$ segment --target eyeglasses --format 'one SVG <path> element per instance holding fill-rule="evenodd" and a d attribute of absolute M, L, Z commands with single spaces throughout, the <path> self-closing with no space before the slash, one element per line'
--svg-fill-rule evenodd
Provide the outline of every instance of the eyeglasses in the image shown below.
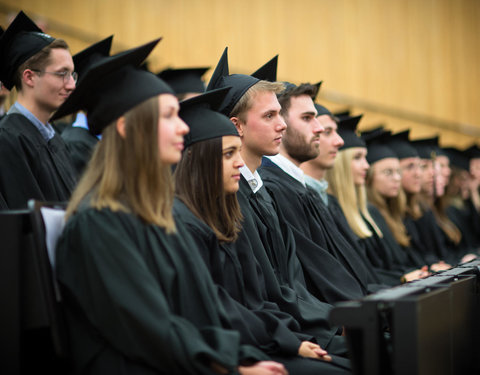
<path fill-rule="evenodd" d="M 401 169 L 385 169 L 378 172 L 381 173 L 387 177 L 392 177 L 395 175 L 399 176 L 400 177 L 402 176 L 402 172 Z"/>
<path fill-rule="evenodd" d="M 62 71 L 64 72 L 51 72 L 38 70 L 34 69 L 29 69 L 31 70 L 38 73 L 47 74 L 52 74 L 63 79 L 64 84 L 66 84 L 69 82 L 70 78 L 73 78 L 75 84 L 77 81 L 78 77 L 78 73 L 76 72 Z"/>

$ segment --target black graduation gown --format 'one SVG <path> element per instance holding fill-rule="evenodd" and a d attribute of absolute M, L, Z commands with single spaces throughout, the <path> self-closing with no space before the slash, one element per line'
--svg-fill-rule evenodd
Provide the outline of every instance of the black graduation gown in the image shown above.
<path fill-rule="evenodd" d="M 407 247 L 401 246 L 396 240 L 383 216 L 377 208 L 373 204 L 368 204 L 368 210 L 372 218 L 383 234 L 382 241 L 384 246 L 378 250 L 381 252 L 377 254 L 384 262 L 384 266 L 388 269 L 397 270 L 404 274 L 414 270 L 420 268 L 426 264 L 422 258 L 416 252 L 413 248 L 409 246 Z M 388 249 L 388 251 L 383 251 L 384 249 Z"/>
<path fill-rule="evenodd" d="M 198 252 L 189 250 L 195 245 L 181 223 L 177 223 L 177 234 L 168 234 L 160 227 L 146 224 L 133 214 L 102 209 L 85 208 L 68 220 L 57 247 L 57 278 L 60 284 L 65 307 L 75 370 L 79 373 L 103 374 L 214 374 L 209 365 L 212 360 L 231 370 L 245 360 L 260 360 L 270 358 L 252 346 L 241 345 L 239 332 L 228 329 L 228 320 L 216 293 L 215 287 Z"/>
<path fill-rule="evenodd" d="M 393 271 L 383 268 L 382 265 L 377 263 L 373 264 L 367 254 L 373 251 L 374 248 L 382 246 L 377 235 L 371 226 L 366 222 L 373 234 L 371 238 L 361 239 L 355 234 L 349 225 L 340 204 L 335 196 L 328 194 L 328 208 L 331 215 L 338 227 L 340 231 L 355 250 L 357 254 L 359 254 L 369 272 L 369 292 L 375 292 L 388 287 L 399 285 L 402 274 L 396 271 Z"/>
<path fill-rule="evenodd" d="M 240 332 L 243 342 L 251 344 L 265 351 L 275 359 L 285 364 L 290 372 L 303 374 L 308 373 L 338 373 L 339 369 L 335 368 L 337 364 L 341 366 L 350 366 L 343 358 L 334 357 L 331 364 L 323 362 L 306 360 L 297 355 L 302 340 L 315 341 L 311 335 L 300 333 L 300 324 L 290 315 L 281 311 L 275 303 L 269 301 L 264 288 L 265 284 L 261 270 L 252 253 L 241 261 L 234 249 L 225 244 L 219 244 L 217 237 L 210 227 L 196 217 L 182 201 L 176 198 L 174 205 L 174 213 L 177 219 L 183 222 L 193 239 L 218 288 L 218 294 L 233 328 Z"/>
<path fill-rule="evenodd" d="M 76 182 L 73 166 L 63 141 L 57 133 L 48 143 L 42 136 L 36 127 L 23 115 L 17 113 L 13 113 L 4 117 L 0 123 L 0 193 L 3 197 L 9 209 L 25 208 L 29 199 L 60 202 L 68 200 Z"/>
<path fill-rule="evenodd" d="M 262 167 L 258 170 L 267 190 L 275 203 L 275 209 L 281 213 L 281 217 L 292 229 L 299 259 L 302 265 L 308 284 L 309 290 L 319 298 L 325 298 L 325 301 L 332 303 L 344 300 L 358 299 L 366 295 L 368 290 L 368 271 L 363 261 L 339 231 L 319 195 L 312 188 L 306 188 L 298 181 L 286 173 L 269 159 L 263 157 Z M 344 296 L 337 299 L 326 299 L 322 284 L 326 276 Z"/>
<path fill-rule="evenodd" d="M 427 261 L 431 264 L 442 260 L 453 266 L 457 265 L 457 264 L 460 259 L 460 255 L 457 248 L 447 237 L 438 224 L 433 212 L 430 210 L 426 210 L 420 218 L 415 220 L 408 217 L 404 220 L 407 224 L 407 229 L 411 235 L 412 243 L 421 243 L 421 245 L 425 249 Z"/>
<path fill-rule="evenodd" d="M 264 204 L 258 193 L 266 192 L 263 186 L 255 195 L 251 190 L 243 175 L 240 182 L 240 189 L 237 195 L 244 219 L 242 223 L 242 229 L 236 242 L 232 245 L 239 256 L 242 264 L 253 253 L 263 273 L 268 300 L 276 303 L 281 310 L 289 314 L 301 324 L 301 332 L 314 336 L 317 343 L 333 354 L 342 354 L 346 352 L 344 338 L 335 334 L 341 333 L 339 327 L 331 327 L 328 321 L 328 316 L 333 306 L 319 300 L 307 290 L 302 268 L 297 258 L 291 232 L 287 226 L 282 226 L 286 234 L 284 239 L 279 228 L 280 224 L 274 210 L 267 211 L 269 217 L 264 218 L 266 208 L 260 208 Z M 325 283 L 331 283 L 326 278 Z"/>
<path fill-rule="evenodd" d="M 80 177 L 91 157 L 94 148 L 98 142 L 98 138 L 91 134 L 87 129 L 79 127 L 67 126 L 61 135 L 61 136 L 64 141 L 70 156 L 71 160 L 76 171 L 77 178 Z"/>
<path fill-rule="evenodd" d="M 449 206 L 446 211 L 448 217 L 457 227 L 461 231 L 462 237 L 460 247 L 465 250 L 465 253 L 469 252 L 478 254 L 480 247 L 480 216 L 470 199 L 463 201 L 463 207 L 458 207 L 454 205 Z"/>

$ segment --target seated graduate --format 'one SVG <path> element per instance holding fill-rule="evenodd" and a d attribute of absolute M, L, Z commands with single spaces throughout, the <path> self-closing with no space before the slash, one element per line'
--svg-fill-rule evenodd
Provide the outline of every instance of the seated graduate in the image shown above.
<path fill-rule="evenodd" d="M 345 216 L 348 223 L 364 250 L 365 258 L 369 260 L 371 266 L 381 281 L 385 284 L 391 286 L 400 284 L 402 280 L 410 281 L 417 277 L 416 273 L 410 274 L 404 274 L 395 266 L 391 260 L 390 250 L 379 227 L 371 216 L 367 206 L 367 198 L 365 184 L 369 164 L 367 160 L 367 149 L 365 141 L 357 135 L 357 126 L 362 116 L 346 117 L 339 121 L 338 128 L 338 134 L 344 139 L 344 145 L 340 148 L 333 167 L 326 172 L 326 179 L 328 183 L 328 191 L 336 198 L 341 210 L 341 214 Z M 336 201 L 330 198 L 331 204 Z"/>
<path fill-rule="evenodd" d="M 206 90 L 223 87 L 232 87 L 218 110 L 229 117 L 236 126 L 242 141 L 241 154 L 246 166 L 240 168 L 241 177 L 239 190 L 237 196 L 244 219 L 239 237 L 233 245 L 241 253 L 243 248 L 251 247 L 266 279 L 265 287 L 270 300 L 278 304 L 281 310 L 290 314 L 301 324 L 302 332 L 315 336 L 316 342 L 332 354 L 346 354 L 347 350 L 341 328 L 329 326 L 328 317 L 332 305 L 322 301 L 308 291 L 302 268 L 296 253 L 296 243 L 291 229 L 285 221 L 281 220 L 281 213 L 275 209 L 273 201 L 266 190 L 256 169 L 260 166 L 263 155 L 274 155 L 278 152 L 286 122 L 280 115 L 281 108 L 276 96 L 284 87 L 283 83 L 275 82 L 277 59 L 272 59 L 251 76 L 240 74 L 229 75 L 227 56 L 227 50 L 225 50 Z M 318 287 L 323 289 L 326 294 L 332 296 L 345 295 L 334 282 L 341 282 L 335 267 L 341 264 L 329 254 L 325 252 L 325 264 L 333 264 L 332 269 L 327 269 L 323 281 Z M 315 245 L 313 251 L 321 248 Z"/>
<path fill-rule="evenodd" d="M 259 171 L 267 190 L 275 202 L 285 221 L 292 227 L 297 243 L 304 243 L 296 248 L 305 273 L 309 288 L 315 295 L 321 296 L 317 291 L 317 286 L 324 274 L 325 263 L 328 259 L 325 254 L 326 251 L 341 264 L 334 272 L 342 273 L 342 282 L 336 285 L 345 292 L 351 294 L 351 299 L 363 297 L 369 291 L 369 270 L 360 256 L 343 235 L 319 195 L 312 189 L 306 185 L 304 174 L 299 165 L 318 156 L 321 136 L 324 129 L 317 119 L 317 112 L 312 99 L 317 94 L 317 87 L 305 83 L 298 86 L 288 83 L 284 91 L 277 96 L 282 109 L 281 114 L 285 120 L 287 128 L 283 136 L 279 154 L 263 158 L 262 165 Z M 313 242 L 324 251 L 317 251 L 307 244 Z M 328 267 L 335 267 L 335 264 L 328 264 Z"/>
<path fill-rule="evenodd" d="M 391 252 L 383 252 L 377 255 L 384 257 L 385 264 L 389 265 L 387 269 L 395 269 L 410 275 L 414 279 L 429 276 L 428 266 L 418 250 L 412 248 L 410 239 L 403 221 L 403 216 L 405 201 L 404 193 L 401 187 L 401 171 L 398 157 L 387 144 L 392 132 L 387 131 L 382 128 L 378 128 L 371 131 L 362 133 L 362 137 L 366 142 L 368 151 L 367 160 L 370 165 L 366 180 L 368 208 L 370 214 L 382 233 L 386 246 Z"/>
<path fill-rule="evenodd" d="M 475 144 L 465 150 L 465 154 L 469 159 L 469 171 L 471 176 L 470 193 L 470 200 L 477 212 L 480 212 L 480 148 Z"/>
<path fill-rule="evenodd" d="M 77 178 L 79 178 L 85 168 L 98 141 L 99 137 L 90 133 L 87 122 L 86 114 L 80 111 L 76 114 L 75 121 L 64 129 L 61 134 L 71 158 L 72 163 L 75 168 Z M 109 56 L 113 37 L 113 35 L 90 46 L 73 56 L 73 61 L 80 81 L 91 66 L 103 58 Z"/>
<path fill-rule="evenodd" d="M 412 144 L 419 154 L 422 171 L 421 188 L 417 201 L 418 206 L 421 216 L 413 222 L 420 233 L 431 233 L 424 242 L 430 252 L 434 254 L 440 259 L 452 265 L 456 265 L 461 262 L 464 256 L 470 257 L 467 253 L 468 250 L 460 247 L 461 239 L 461 233 L 457 226 L 448 218 L 444 204 L 445 201 L 440 198 L 444 195 L 447 182 L 447 174 L 442 171 L 440 163 L 437 162 L 437 155 L 442 152 L 438 145 L 438 136 L 428 138 L 413 140 Z"/>
<path fill-rule="evenodd" d="M 409 139 L 409 130 L 405 130 L 391 135 L 388 142 L 388 146 L 393 150 L 399 159 L 400 167 L 402 172 L 401 181 L 402 189 L 405 194 L 405 203 L 403 206 L 403 221 L 409 237 L 412 248 L 416 248 L 432 271 L 440 271 L 451 268 L 451 265 L 445 260 L 450 259 L 447 254 L 447 250 L 441 250 L 445 247 L 439 240 L 440 236 L 439 229 L 434 223 L 435 222 L 434 215 L 431 209 L 422 209 L 419 203 L 422 186 L 422 179 L 428 175 L 428 171 L 422 170 L 422 163 L 417 150 Z"/>
<path fill-rule="evenodd" d="M 260 361 L 270 358 L 254 347 L 241 344 L 239 333 L 224 326 L 228 320 L 217 296 L 214 284 L 200 256 L 190 249 L 195 245 L 182 225 L 174 220 L 172 211 L 174 190 L 170 166 L 180 160 L 184 137 L 189 128 L 178 116 L 179 104 L 171 89 L 155 75 L 137 68 L 154 46 L 155 42 L 108 59 L 92 68 L 80 83 L 78 89 L 61 108 L 65 113 L 86 110 L 89 126 L 94 134 L 102 133 L 102 138 L 67 208 L 65 228 L 57 247 L 57 278 L 61 289 L 70 338 L 74 372 L 88 374 L 221 374 L 227 373 L 285 375 L 284 365 L 271 361 Z"/>
<path fill-rule="evenodd" d="M 174 205 L 174 213 L 178 221 L 182 221 L 190 232 L 218 288 L 220 298 L 226 310 L 232 326 L 242 334 L 242 341 L 256 346 L 268 353 L 272 358 L 284 364 L 290 373 L 338 373 L 343 372 L 331 364 L 308 360 L 298 356 L 332 360 L 318 344 L 313 343 L 313 336 L 300 333 L 301 326 L 288 314 L 281 312 L 277 305 L 267 300 L 263 276 L 251 249 L 244 249 L 241 255 L 228 246 L 237 239 L 242 227 L 242 216 L 236 196 L 239 187 L 240 175 L 239 168 L 245 165 L 240 155 L 241 141 L 235 127 L 228 117 L 214 110 L 219 107 L 229 88 L 210 91 L 193 99 L 181 102 L 180 117 L 190 126 L 190 132 L 185 138 L 185 150 L 181 160 L 175 168 L 175 181 L 176 197 Z M 345 362 L 344 358 L 335 358 L 334 362 Z"/>
<path fill-rule="evenodd" d="M 33 199 L 45 201 L 67 201 L 76 184 L 73 167 L 63 141 L 48 121 L 53 112 L 60 106 L 75 88 L 76 76 L 72 59 L 66 42 L 43 33 L 39 27 L 21 11 L 0 37 L 0 80 L 10 91 L 14 86 L 17 91 L 17 100 L 0 122 L 0 194 L 4 199 L 4 203 L 11 209 L 26 208 L 28 200 Z"/>
<path fill-rule="evenodd" d="M 448 216 L 461 232 L 462 236 L 461 242 L 461 246 L 466 249 L 471 253 L 478 254 L 480 247 L 480 216 L 478 212 L 475 208 L 471 198 L 471 192 L 476 189 L 477 183 L 473 181 L 473 178 L 469 172 L 469 165 L 470 161 L 469 154 L 471 150 L 463 150 L 453 147 L 442 148 L 447 154 L 451 163 L 451 175 L 445 191 L 445 195 L 442 198 Z"/>

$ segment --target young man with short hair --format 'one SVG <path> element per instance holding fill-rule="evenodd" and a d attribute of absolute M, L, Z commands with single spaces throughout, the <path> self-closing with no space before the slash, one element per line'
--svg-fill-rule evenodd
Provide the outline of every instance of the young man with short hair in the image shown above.
<path fill-rule="evenodd" d="M 340 336 L 341 330 L 336 327 L 331 327 L 328 321 L 328 315 L 332 306 L 317 298 L 307 290 L 302 268 L 297 258 L 295 242 L 291 230 L 277 214 L 256 170 L 260 166 L 263 155 L 274 155 L 278 152 L 286 126 L 280 112 L 281 108 L 275 95 L 283 89 L 283 83 L 267 82 L 256 77 L 239 74 L 229 75 L 226 53 L 223 54 L 206 91 L 222 87 L 231 87 L 230 91 L 220 108 L 220 112 L 226 114 L 236 126 L 242 141 L 241 155 L 246 165 L 241 170 L 240 190 L 237 195 L 244 218 L 239 238 L 235 243 L 233 252 L 247 261 L 257 263 L 265 281 L 265 288 L 269 298 L 279 306 L 281 310 L 289 314 L 299 322 L 304 333 L 313 335 L 318 344 L 333 354 L 346 354 L 344 338 Z M 271 75 L 265 74 L 261 78 L 276 81 L 276 63 Z M 326 276 L 325 285 L 329 283 Z"/>
<path fill-rule="evenodd" d="M 48 121 L 52 114 L 66 99 L 75 88 L 76 76 L 72 59 L 67 45 L 63 40 L 53 38 L 43 32 L 21 11 L 15 19 L 0 38 L 0 51 L 2 58 L 0 65 L 0 81 L 9 89 L 15 86 L 18 93 L 17 100 L 0 123 L 0 193 L 4 198 L 9 209 L 26 208 L 28 200 L 33 199 L 44 201 L 67 201 L 75 185 L 73 168 L 63 141 Z"/>

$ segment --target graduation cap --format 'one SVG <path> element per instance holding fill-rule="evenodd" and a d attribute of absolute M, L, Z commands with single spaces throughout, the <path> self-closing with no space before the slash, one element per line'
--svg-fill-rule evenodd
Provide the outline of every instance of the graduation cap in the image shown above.
<path fill-rule="evenodd" d="M 45 47 L 52 43 L 56 39 L 45 33 L 21 10 L 0 38 L 0 81 L 4 84 L 7 89 L 11 90 L 14 85 L 14 77 L 18 67 Z"/>
<path fill-rule="evenodd" d="M 333 115 L 340 120 L 343 118 L 347 118 L 351 116 L 351 111 L 349 110 L 345 110 L 343 111 L 335 112 Z"/>
<path fill-rule="evenodd" d="M 406 130 L 401 132 L 393 134 L 390 139 L 388 146 L 394 150 L 397 155 L 399 159 L 414 157 L 420 157 L 415 147 L 411 143 L 409 139 L 409 134 L 410 130 Z"/>
<path fill-rule="evenodd" d="M 468 153 L 465 152 L 454 147 L 446 147 L 442 149 L 447 155 L 449 158 L 451 164 L 456 167 L 463 170 L 469 171 L 469 160 Z"/>
<path fill-rule="evenodd" d="M 316 91 L 314 96 L 312 98 L 313 101 L 315 102 L 317 98 L 319 92 L 322 84 L 323 82 L 324 81 L 320 81 L 312 85 L 316 87 Z"/>
<path fill-rule="evenodd" d="M 357 135 L 357 127 L 359 122 L 364 114 L 356 116 L 350 116 L 342 118 L 338 123 L 338 128 L 337 132 L 343 140 L 344 144 L 339 150 L 355 147 L 366 147 L 366 143 L 362 138 Z"/>
<path fill-rule="evenodd" d="M 387 158 L 397 158 L 396 153 L 388 145 L 391 135 L 391 131 L 386 130 L 382 127 L 373 129 L 367 132 L 362 132 L 362 138 L 366 143 L 368 151 L 367 156 L 367 160 L 370 165 L 380 160 Z"/>
<path fill-rule="evenodd" d="M 278 60 L 278 55 L 273 58 L 261 67 L 251 75 L 237 74 L 229 75 L 228 56 L 228 47 L 226 47 L 221 57 L 209 82 L 206 90 L 210 91 L 214 89 L 225 87 L 231 87 L 231 90 L 227 94 L 219 108 L 220 112 L 228 116 L 229 116 L 235 105 L 249 88 L 261 80 L 276 81 L 277 66 Z"/>
<path fill-rule="evenodd" d="M 72 93 L 51 118 L 52 121 L 80 110 L 87 112 L 87 119 L 91 133 L 98 136 L 106 126 L 132 108 L 150 98 L 165 93 L 174 94 L 172 89 L 162 80 L 152 73 L 139 69 L 140 65 L 154 48 L 160 39 L 158 39 L 144 45 L 103 59 L 93 64 Z"/>
<path fill-rule="evenodd" d="M 438 142 L 439 136 L 434 136 L 436 137 L 425 138 L 413 140 L 411 142 L 412 146 L 417 150 L 418 156 L 422 159 L 431 159 L 435 156 L 439 154 L 440 150 L 438 146 Z"/>
<path fill-rule="evenodd" d="M 78 74 L 80 81 L 89 68 L 95 63 L 99 61 L 103 58 L 109 56 L 112 43 L 113 35 L 112 35 L 88 47 L 80 52 L 76 54 L 72 57 L 74 64 L 75 70 Z"/>
<path fill-rule="evenodd" d="M 470 159 L 473 159 L 480 158 L 480 148 L 475 144 L 464 150 L 465 155 Z"/>
<path fill-rule="evenodd" d="M 238 132 L 235 126 L 228 117 L 219 112 L 218 109 L 231 87 L 226 87 L 207 92 L 198 96 L 181 102 L 179 115 L 187 124 L 190 128 L 190 132 L 184 136 L 185 148 L 195 143 L 209 139 L 230 135 L 239 136 Z"/>
<path fill-rule="evenodd" d="M 386 132 L 386 130 L 383 125 L 376 127 L 371 129 L 365 130 L 361 132 L 361 137 L 364 141 L 368 143 L 369 139 L 373 139 L 382 134 L 385 132 Z"/>
<path fill-rule="evenodd" d="M 314 105 L 317 111 L 317 117 L 323 115 L 328 115 L 332 117 L 333 119 L 333 116 L 331 112 L 325 107 L 319 104 L 315 103 L 314 104 Z"/>
<path fill-rule="evenodd" d="M 169 68 L 164 70 L 157 74 L 163 80 L 172 87 L 172 88 L 176 94 L 193 93 L 203 93 L 205 90 L 205 84 L 201 77 L 211 68 L 209 67 L 202 67 L 200 68 L 183 68 L 175 69 Z"/>

